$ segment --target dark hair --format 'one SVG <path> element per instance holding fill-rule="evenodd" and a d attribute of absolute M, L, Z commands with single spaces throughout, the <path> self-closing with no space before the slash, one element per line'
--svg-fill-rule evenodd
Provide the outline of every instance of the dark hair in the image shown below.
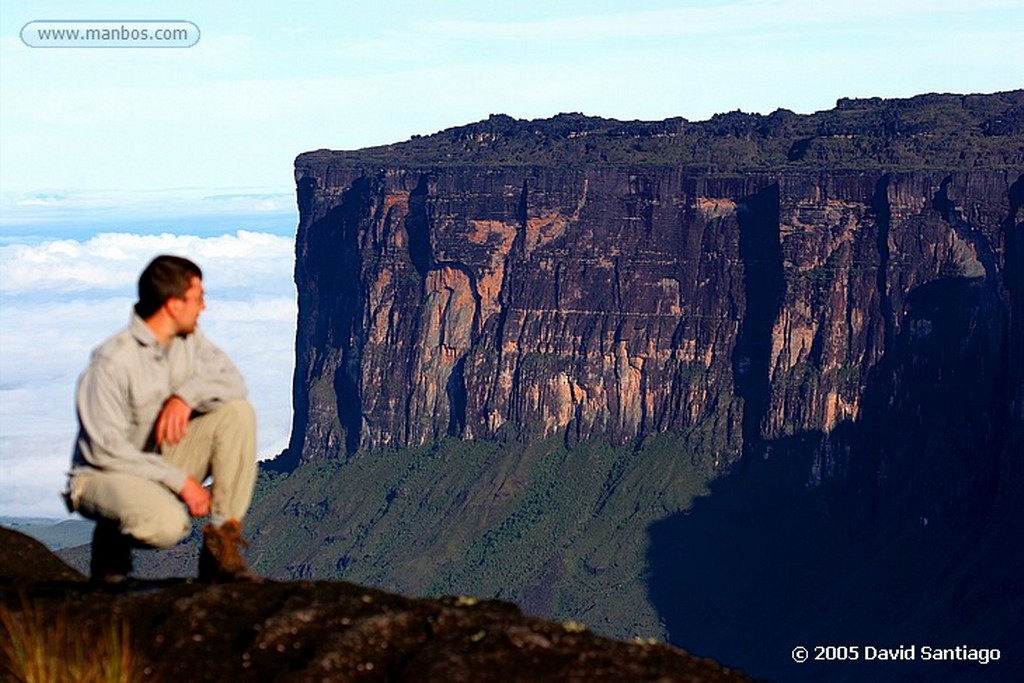
<path fill-rule="evenodd" d="M 152 260 L 143 271 L 138 282 L 138 301 L 135 305 L 135 311 L 142 319 L 147 319 L 156 313 L 169 298 L 183 298 L 194 276 L 202 279 L 202 271 L 195 263 L 185 258 L 171 255 L 160 255 Z"/>

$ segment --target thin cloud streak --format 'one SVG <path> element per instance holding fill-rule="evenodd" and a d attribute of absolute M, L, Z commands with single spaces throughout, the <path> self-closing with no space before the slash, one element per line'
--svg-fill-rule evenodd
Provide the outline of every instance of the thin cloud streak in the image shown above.
<path fill-rule="evenodd" d="M 536 41 L 540 40 L 585 41 L 670 37 L 729 35 L 815 29 L 829 25 L 841 30 L 846 26 L 912 18 L 919 22 L 922 15 L 934 18 L 939 15 L 969 17 L 985 12 L 1021 12 L 1020 3 L 1004 0 L 980 0 L 969 5 L 959 2 L 932 2 L 914 0 L 896 3 L 885 0 L 868 0 L 857 3 L 822 3 L 816 0 L 755 0 L 727 3 L 712 7 L 690 7 L 662 10 L 641 10 L 608 14 L 567 16 L 515 22 L 476 20 L 442 20 L 421 22 L 415 25 L 418 34 L 431 36 L 435 43 L 442 37 L 449 40 L 496 41 Z"/>
<path fill-rule="evenodd" d="M 295 193 L 289 184 L 276 187 L 203 188 L 199 187 L 152 190 L 106 190 L 81 187 L 56 189 L 40 188 L 30 192 L 4 192 L 0 197 L 0 231 L 16 239 L 37 226 L 61 222 L 78 224 L 107 222 L 108 227 L 101 232 L 115 232 L 118 225 L 135 225 L 155 219 L 172 219 L 176 227 L 187 225 L 192 216 L 207 222 L 220 219 L 225 223 L 218 233 L 249 227 L 251 221 L 278 218 L 284 232 L 292 235 L 297 219 Z"/>

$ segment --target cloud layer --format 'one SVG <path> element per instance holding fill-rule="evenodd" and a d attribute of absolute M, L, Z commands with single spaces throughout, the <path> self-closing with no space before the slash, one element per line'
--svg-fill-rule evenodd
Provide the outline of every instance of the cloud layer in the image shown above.
<path fill-rule="evenodd" d="M 170 252 L 192 258 L 203 268 L 209 306 L 200 321 L 209 337 L 231 355 L 245 375 L 259 420 L 259 449 L 261 457 L 274 456 L 287 445 L 291 418 L 291 374 L 294 366 L 295 294 L 292 279 L 294 246 L 291 238 L 264 233 L 240 231 L 220 236 L 101 234 L 85 240 L 50 240 L 38 244 L 12 243 L 0 247 L 0 483 L 0 516 L 62 516 L 64 511 L 57 494 L 62 489 L 76 428 L 73 407 L 74 384 L 93 347 L 125 325 L 130 316 L 138 273 L 154 255 Z"/>

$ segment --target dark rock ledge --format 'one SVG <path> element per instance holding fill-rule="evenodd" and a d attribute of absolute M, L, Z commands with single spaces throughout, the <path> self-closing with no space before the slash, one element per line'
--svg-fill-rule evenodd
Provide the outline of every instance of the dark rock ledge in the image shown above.
<path fill-rule="evenodd" d="M 664 644 L 620 642 L 596 636 L 578 624 L 549 622 L 526 616 L 512 603 L 468 598 L 411 599 L 343 582 L 275 582 L 210 585 L 184 580 L 132 582 L 120 589 L 94 587 L 35 540 L 9 529 L 0 528 L 0 644 L 20 642 L 28 632 L 43 638 L 50 652 L 61 647 L 102 656 L 102 641 L 118 633 L 134 671 L 146 680 L 267 681 L 532 681 L 626 681 L 689 682 L 750 681 L 746 676 Z M 11 667 L 12 648 L 0 646 L 0 664 Z M 59 639 L 78 638 L 77 643 L 61 643 Z M 0 670 L 0 676 L 11 675 L 17 672 Z"/>

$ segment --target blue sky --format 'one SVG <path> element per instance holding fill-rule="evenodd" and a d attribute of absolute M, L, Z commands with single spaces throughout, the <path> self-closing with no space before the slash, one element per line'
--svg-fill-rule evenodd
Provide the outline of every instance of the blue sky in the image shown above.
<path fill-rule="evenodd" d="M 524 119 L 574 111 L 621 119 L 706 118 L 731 110 L 768 113 L 780 107 L 803 113 L 831 108 L 839 97 L 904 97 L 927 92 L 985 93 L 1024 87 L 1024 4 L 1016 0 L 856 0 L 688 0 L 463 2 L 258 2 L 5 0 L 0 7 L 0 481 L 0 514 L 60 514 L 56 496 L 74 429 L 70 395 L 90 348 L 126 322 L 137 271 L 153 254 L 170 250 L 200 259 L 216 295 L 203 319 L 211 335 L 241 360 L 263 421 L 264 455 L 286 440 L 295 294 L 290 279 L 295 212 L 292 163 L 297 153 L 318 148 L 352 149 L 403 140 L 501 113 Z M 42 20 L 188 20 L 202 32 L 190 48 L 64 49 L 27 47 L 19 35 L 27 23 Z M 257 349 L 247 342 L 253 335 L 267 341 Z"/>
<path fill-rule="evenodd" d="M 349 149 L 398 141 L 502 113 L 521 118 L 547 117 L 567 110 L 623 119 L 658 119 L 679 115 L 695 121 L 735 109 L 765 113 L 781 107 L 804 113 L 832 107 L 840 96 L 900 97 L 927 92 L 991 92 L 1022 87 L 1024 5 L 1014 0 L 855 0 L 692 0 L 461 2 L 387 2 L 379 5 L 317 0 L 302 3 L 218 1 L 78 2 L 7 0 L 0 16 L 2 206 L 9 218 L 21 220 L 64 206 L 96 208 L 126 192 L 149 213 L 166 205 L 159 193 L 177 190 L 190 211 L 207 214 L 212 197 L 234 197 L 221 211 L 291 210 L 291 162 L 299 152 L 323 147 Z M 18 36 L 24 23 L 42 19 L 184 19 L 201 28 L 200 42 L 188 49 L 28 49 Z"/>

